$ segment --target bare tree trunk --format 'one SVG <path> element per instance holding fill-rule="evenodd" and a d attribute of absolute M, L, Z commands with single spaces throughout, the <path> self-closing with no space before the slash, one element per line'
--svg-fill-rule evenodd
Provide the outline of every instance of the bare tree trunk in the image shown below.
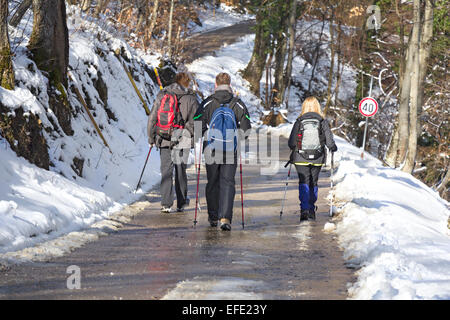
<path fill-rule="evenodd" d="M 412 46 L 414 51 L 413 70 L 411 77 L 410 108 L 409 116 L 410 120 L 410 132 L 408 142 L 408 153 L 403 171 L 411 173 L 414 169 L 416 153 L 417 153 L 417 139 L 421 132 L 421 126 L 417 116 L 422 107 L 423 100 L 424 82 L 427 70 L 427 63 L 431 48 L 431 42 L 433 31 L 433 5 L 430 0 L 425 1 L 425 12 L 423 20 L 421 17 L 421 4 L 420 0 L 414 0 L 414 24 L 419 31 L 412 40 Z"/>
<path fill-rule="evenodd" d="M 424 84 L 427 73 L 428 67 L 428 61 L 431 53 L 433 32 L 433 26 L 434 8 L 433 4 L 431 0 L 426 0 L 425 5 L 425 9 L 423 21 L 423 27 L 421 37 L 419 52 L 419 64 L 420 68 L 419 75 L 419 85 L 420 87 L 418 101 L 418 116 L 422 113 L 423 102 L 424 98 Z M 420 117 L 418 119 L 418 133 L 420 133 L 421 124 Z"/>
<path fill-rule="evenodd" d="M 153 7 L 153 10 L 151 16 L 151 21 L 148 32 L 148 41 L 151 41 L 151 39 L 156 22 L 158 10 L 159 4 L 159 0 L 155 0 Z"/>
<path fill-rule="evenodd" d="M 10 20 L 9 23 L 11 26 L 17 27 L 20 22 L 22 18 L 26 12 L 31 6 L 32 2 L 32 0 L 25 0 L 21 2 L 14 14 Z"/>
<path fill-rule="evenodd" d="M 172 57 L 172 31 L 173 25 L 172 27 L 173 21 L 173 16 L 174 4 L 174 0 L 171 0 L 171 4 L 170 8 L 169 19 L 168 38 L 168 55 L 170 60 Z"/>
<path fill-rule="evenodd" d="M 251 58 L 247 66 L 243 71 L 243 78 L 250 82 L 250 88 L 251 92 L 257 96 L 261 95 L 260 94 L 260 82 L 266 63 L 268 53 L 267 52 L 268 46 L 269 48 L 270 39 L 269 35 L 266 34 L 264 28 L 261 24 L 263 17 L 263 8 L 260 8 L 256 15 L 256 25 L 254 46 Z"/>
<path fill-rule="evenodd" d="M 94 16 L 98 18 L 99 17 L 100 13 L 104 12 L 110 0 L 98 0 L 94 13 Z"/>
<path fill-rule="evenodd" d="M 337 77 L 336 84 L 334 92 L 334 104 L 337 105 L 338 103 L 339 90 L 342 78 L 343 71 L 344 65 L 342 62 L 342 50 L 341 52 L 342 44 L 342 25 L 339 19 L 338 24 L 338 30 L 337 43 L 338 41 L 337 50 L 338 59 L 337 64 L 337 73 L 338 71 Z"/>
<path fill-rule="evenodd" d="M 280 36 L 277 41 L 277 46 L 275 54 L 275 64 L 274 81 L 275 79 L 274 88 L 274 97 L 273 101 L 276 106 L 278 106 L 283 102 L 282 96 L 283 98 L 285 88 L 284 87 L 284 67 L 286 55 L 287 45 L 287 40 L 284 33 Z"/>
<path fill-rule="evenodd" d="M 270 105 L 272 93 L 271 82 L 271 67 L 273 55 L 271 51 L 268 60 L 266 64 L 266 74 L 265 93 L 265 109 L 269 110 L 270 109 Z"/>
<path fill-rule="evenodd" d="M 0 0 L 0 86 L 9 89 L 14 89 L 14 72 L 11 59 L 11 55 L 9 39 L 7 19 L 8 15 L 8 0 Z"/>
<path fill-rule="evenodd" d="M 67 98 L 65 88 L 67 88 L 67 73 L 69 50 L 68 32 L 66 21 L 66 12 L 65 1 L 57 0 L 33 0 L 33 11 L 34 15 L 33 28 L 28 47 L 33 55 L 33 58 L 38 68 L 46 72 L 49 80 L 49 93 L 50 105 L 58 119 L 58 121 L 65 133 L 69 135 L 73 134 L 70 122 L 71 117 L 70 108 Z M 56 90 L 60 92 L 60 95 L 56 94 Z"/>
<path fill-rule="evenodd" d="M 289 89 L 291 84 L 292 74 L 292 68 L 295 46 L 295 42 L 296 22 L 297 0 L 292 0 L 291 5 L 290 11 L 288 28 L 289 38 L 289 47 L 287 61 L 285 76 L 285 82 L 284 87 L 288 89 L 288 95 L 286 101 L 286 110 L 288 107 L 289 93 Z M 283 102 L 284 99 L 284 93 L 281 98 Z"/>
<path fill-rule="evenodd" d="M 84 11 L 85 12 L 89 10 L 91 6 L 91 0 L 83 0 L 81 8 L 83 12 Z"/>
<path fill-rule="evenodd" d="M 388 146 L 388 150 L 387 150 L 385 155 L 384 160 L 389 166 L 389 167 L 394 168 L 396 167 L 397 151 L 398 150 L 399 138 L 398 121 L 394 124 L 394 129 Z"/>
<path fill-rule="evenodd" d="M 320 53 L 320 49 L 322 38 L 324 28 L 325 24 L 325 18 L 324 16 L 322 21 L 323 21 L 320 34 L 319 39 L 317 42 L 315 52 L 315 56 L 313 68 L 311 74 L 311 76 L 308 83 L 308 88 L 307 93 L 310 94 L 311 92 L 311 88 L 312 80 L 314 79 L 315 75 L 315 71 Z"/>
<path fill-rule="evenodd" d="M 289 1 L 288 4 L 280 4 L 278 11 L 278 19 L 279 17 L 278 25 L 279 29 L 276 33 L 277 39 L 275 55 L 274 90 L 274 97 L 273 101 L 275 106 L 280 106 L 283 101 L 283 99 L 285 92 L 285 84 L 286 82 L 284 78 L 285 73 L 284 73 L 286 58 L 288 39 L 286 35 L 288 29 L 289 23 L 289 18 L 290 14 L 288 14 L 290 7 Z"/>
<path fill-rule="evenodd" d="M 139 33 L 141 29 L 141 27 L 146 19 L 147 19 L 147 0 L 140 0 L 137 2 L 138 10 L 138 20 L 136 29 Z"/>
<path fill-rule="evenodd" d="M 444 176 L 442 180 L 436 189 L 437 193 L 438 191 L 439 193 L 443 199 L 448 200 L 448 194 L 446 188 L 447 185 L 450 181 L 450 169 L 448 165 L 446 169 L 446 173 Z"/>
<path fill-rule="evenodd" d="M 419 75 L 420 71 L 419 66 L 419 52 L 421 20 L 420 17 L 420 0 L 414 0 L 413 6 L 414 8 L 414 29 L 417 29 L 417 32 L 413 32 L 413 37 L 411 40 L 410 52 L 412 59 L 412 65 L 413 67 L 410 74 L 411 84 L 409 96 L 410 103 L 409 108 L 409 131 L 407 153 L 402 171 L 411 173 L 414 169 L 417 150 L 417 114 L 418 106 L 419 84 Z"/>
<path fill-rule="evenodd" d="M 335 59 L 334 28 L 334 24 L 333 26 L 334 20 L 335 10 L 332 6 L 331 11 L 331 15 L 329 23 L 330 43 L 331 55 L 330 68 L 328 76 L 327 96 L 327 100 L 324 109 L 324 114 L 326 115 L 328 111 L 331 101 L 331 96 L 333 79 L 334 69 Z"/>
<path fill-rule="evenodd" d="M 411 86 L 411 75 L 414 71 L 414 58 L 413 54 L 415 50 L 413 46 L 414 40 L 420 35 L 419 24 L 414 24 L 409 39 L 409 43 L 405 55 L 403 74 L 400 74 L 399 104 L 398 117 L 398 124 L 394 133 L 393 134 L 398 136 L 398 143 L 396 149 L 390 146 L 387 153 L 386 160 L 388 164 L 394 167 L 402 167 L 406 158 L 408 146 L 408 141 L 410 133 L 409 120 L 409 109 Z"/>
<path fill-rule="evenodd" d="M 29 50 L 34 54 L 34 59 L 39 68 L 50 73 L 50 80 L 54 80 L 55 84 L 60 82 L 67 86 L 67 73 L 69 46 L 68 39 L 68 33 L 66 21 L 66 10 L 64 1 L 54 0 L 33 0 L 33 8 L 34 14 L 33 29 L 28 46 Z"/>

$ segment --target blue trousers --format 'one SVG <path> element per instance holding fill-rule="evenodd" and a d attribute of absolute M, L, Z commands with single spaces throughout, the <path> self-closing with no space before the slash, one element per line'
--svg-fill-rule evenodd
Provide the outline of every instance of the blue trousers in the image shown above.
<path fill-rule="evenodd" d="M 315 203 L 318 197 L 318 180 L 321 166 L 304 165 L 295 165 L 298 174 L 299 180 L 299 194 L 300 206 L 301 210 L 307 210 L 315 208 Z"/>

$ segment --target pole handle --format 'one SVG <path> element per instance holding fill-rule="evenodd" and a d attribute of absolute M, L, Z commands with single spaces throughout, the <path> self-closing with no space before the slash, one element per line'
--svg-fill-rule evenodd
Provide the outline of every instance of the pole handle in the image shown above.
<path fill-rule="evenodd" d="M 292 162 L 290 159 L 284 166 L 284 168 L 287 168 L 288 165 L 292 163 Z"/>

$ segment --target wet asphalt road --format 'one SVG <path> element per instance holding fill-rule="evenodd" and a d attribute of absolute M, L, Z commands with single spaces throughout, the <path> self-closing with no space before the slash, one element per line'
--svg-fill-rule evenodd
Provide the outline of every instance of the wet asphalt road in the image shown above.
<path fill-rule="evenodd" d="M 191 205 L 184 213 L 160 214 L 159 194 L 157 189 L 146 195 L 148 206 L 129 223 L 119 230 L 86 245 L 63 257 L 46 262 L 18 265 L 0 272 L 0 299 L 207 299 L 211 298 L 232 299 L 345 299 L 347 295 L 347 283 L 354 281 L 353 271 L 347 268 L 333 235 L 323 232 L 323 226 L 329 220 L 328 213 L 329 208 L 325 199 L 329 185 L 329 172 L 323 170 L 320 177 L 319 188 L 318 216 L 316 221 L 299 222 L 298 181 L 296 174 L 291 175 L 283 217 L 280 221 L 279 215 L 287 172 L 282 166 L 277 175 L 260 175 L 261 164 L 253 165 L 245 164 L 243 170 L 245 217 L 245 230 L 241 225 L 241 213 L 239 168 L 236 175 L 236 192 L 234 216 L 231 233 L 210 227 L 207 221 L 205 193 L 206 173 L 202 166 L 200 185 L 200 201 L 202 210 L 199 214 L 197 227 L 193 228 L 196 176 L 193 166 L 188 170 Z M 81 273 L 80 289 L 67 289 L 67 269 L 70 265 L 79 266 Z M 282 139 L 282 148 L 280 154 L 286 154 L 286 140 Z M 229 295 L 220 295 L 221 290 L 226 291 L 232 285 Z"/>

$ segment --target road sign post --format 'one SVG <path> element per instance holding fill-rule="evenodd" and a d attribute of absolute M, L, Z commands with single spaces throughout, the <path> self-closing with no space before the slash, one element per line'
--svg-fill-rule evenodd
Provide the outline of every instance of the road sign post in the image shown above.
<path fill-rule="evenodd" d="M 363 160 L 364 156 L 364 152 L 365 148 L 366 140 L 368 125 L 368 119 L 376 114 L 378 110 L 378 104 L 376 100 L 371 97 L 370 98 L 371 93 L 371 89 L 368 97 L 366 97 L 361 100 L 359 104 L 359 111 L 362 115 L 366 117 L 365 128 L 364 132 L 362 150 L 361 157 Z M 372 81 L 371 84 L 372 86 Z"/>

